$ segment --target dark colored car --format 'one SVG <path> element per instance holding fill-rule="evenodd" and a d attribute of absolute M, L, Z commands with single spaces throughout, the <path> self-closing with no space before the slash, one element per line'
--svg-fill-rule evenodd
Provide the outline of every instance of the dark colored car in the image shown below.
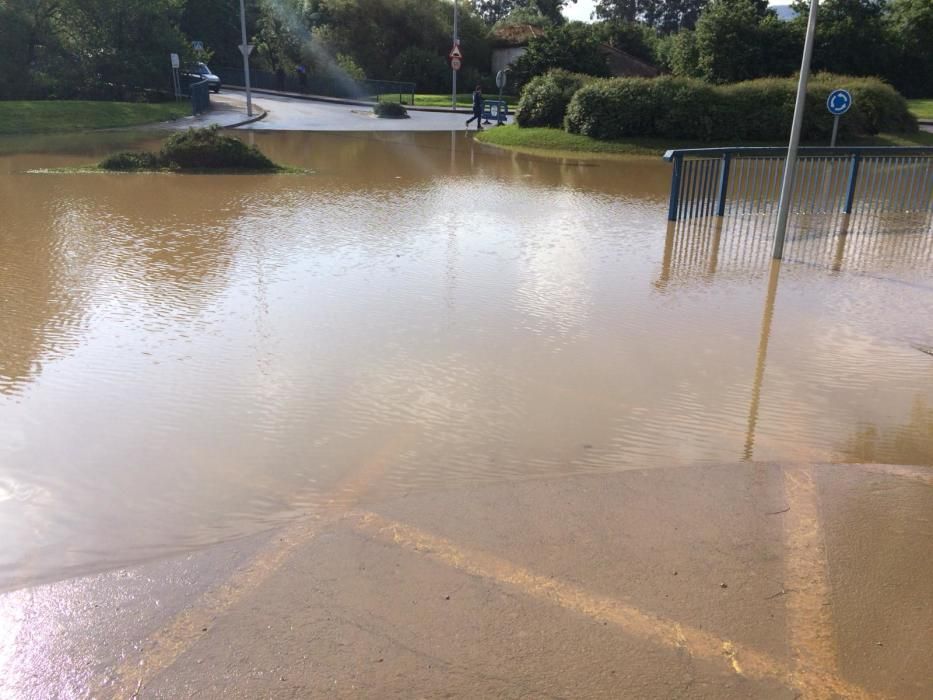
<path fill-rule="evenodd" d="M 198 62 L 188 67 L 182 74 L 192 82 L 208 81 L 209 87 L 213 92 L 218 93 L 221 87 L 221 80 L 217 75 L 213 74 L 209 67 L 204 62 Z"/>

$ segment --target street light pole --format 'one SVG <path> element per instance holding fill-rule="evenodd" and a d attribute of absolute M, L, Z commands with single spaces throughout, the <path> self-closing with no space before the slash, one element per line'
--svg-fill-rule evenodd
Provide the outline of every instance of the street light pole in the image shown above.
<path fill-rule="evenodd" d="M 246 24 L 245 17 L 245 7 L 244 0 L 240 0 L 240 13 L 241 35 L 242 43 L 240 48 L 243 58 L 244 74 L 247 108 L 247 116 L 251 118 L 253 114 L 252 110 L 251 93 L 249 63 L 249 58 L 250 48 L 247 42 Z"/>
<path fill-rule="evenodd" d="M 457 0 L 454 0 L 453 39 L 453 46 L 457 48 L 458 42 L 458 4 Z M 452 109 L 456 112 L 457 104 L 457 70 L 452 68 Z"/>
<path fill-rule="evenodd" d="M 806 94 L 814 43 L 819 0 L 810 0 L 810 10 L 796 98 L 792 127 L 781 187 L 777 226 L 773 249 L 773 259 L 782 259 L 786 230 L 792 198 L 798 150 L 806 99 Z"/>

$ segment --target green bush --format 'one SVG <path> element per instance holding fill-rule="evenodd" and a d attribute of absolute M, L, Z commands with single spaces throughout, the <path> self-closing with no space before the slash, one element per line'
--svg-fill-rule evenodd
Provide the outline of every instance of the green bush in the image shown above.
<path fill-rule="evenodd" d="M 403 118 L 408 116 L 407 109 L 399 103 L 391 102 L 379 102 L 373 107 L 373 111 L 379 118 Z"/>
<path fill-rule="evenodd" d="M 100 162 L 99 167 L 105 170 L 119 171 L 154 170 L 159 168 L 159 158 L 154 154 L 146 152 L 122 152 L 113 155 Z"/>
<path fill-rule="evenodd" d="M 160 151 L 160 162 L 167 167 L 181 169 L 227 169 L 274 170 L 277 166 L 254 146 L 248 146 L 238 139 L 223 135 L 217 126 L 206 128 L 194 128 L 175 134 L 169 138 Z"/>
<path fill-rule="evenodd" d="M 568 131 L 602 139 L 612 139 L 642 136 L 677 138 L 704 141 L 770 141 L 788 138 L 794 109 L 796 79 L 762 79 L 718 86 L 693 79 L 662 77 L 653 79 L 627 78 L 594 81 L 579 88 L 567 108 L 566 127 Z M 846 88 L 853 94 L 853 106 L 840 122 L 840 136 L 871 135 L 881 132 L 908 132 L 917 130 L 916 121 L 909 112 L 904 98 L 880 79 L 819 74 L 809 83 L 803 131 L 804 140 L 828 139 L 834 120 L 825 107 L 825 100 L 833 88 Z"/>
<path fill-rule="evenodd" d="M 571 72 L 561 69 L 554 69 L 543 75 L 535 77 L 523 88 L 516 112 L 516 122 L 523 127 L 562 127 L 567 107 L 576 91 L 585 84 L 594 80 L 591 76 Z"/>

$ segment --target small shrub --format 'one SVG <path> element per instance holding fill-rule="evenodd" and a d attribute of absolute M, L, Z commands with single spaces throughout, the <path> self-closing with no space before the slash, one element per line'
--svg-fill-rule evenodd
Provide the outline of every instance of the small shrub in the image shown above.
<path fill-rule="evenodd" d="M 223 135 L 217 126 L 206 128 L 194 128 L 174 134 L 163 146 L 160 152 L 160 160 L 165 166 L 180 169 L 225 169 L 274 170 L 277 166 L 254 146 L 248 146 L 238 139 Z"/>
<path fill-rule="evenodd" d="M 158 157 L 154 154 L 146 152 L 121 152 L 108 157 L 99 164 L 99 167 L 105 170 L 120 171 L 154 170 L 159 168 L 159 164 Z"/>
<path fill-rule="evenodd" d="M 373 107 L 373 111 L 379 118 L 404 118 L 408 116 L 407 110 L 402 104 L 391 102 L 379 102 Z"/>
<path fill-rule="evenodd" d="M 562 127 L 567 107 L 574 94 L 585 84 L 592 81 L 593 77 L 560 69 L 554 69 L 543 75 L 535 77 L 523 88 L 516 112 L 516 122 L 523 127 Z"/>
<path fill-rule="evenodd" d="M 677 138 L 705 141 L 769 141 L 786 139 L 789 135 L 796 95 L 796 79 L 761 79 L 717 86 L 693 79 L 662 77 L 654 79 L 626 78 L 594 81 L 576 91 L 567 108 L 566 127 L 568 131 L 602 139 L 614 139 L 641 136 Z M 853 107 L 840 121 L 840 136 L 871 135 L 881 132 L 914 132 L 917 127 L 903 97 L 880 79 L 819 74 L 809 83 L 802 137 L 807 141 L 828 139 L 834 120 L 825 107 L 826 96 L 835 88 L 846 88 L 853 94 Z"/>

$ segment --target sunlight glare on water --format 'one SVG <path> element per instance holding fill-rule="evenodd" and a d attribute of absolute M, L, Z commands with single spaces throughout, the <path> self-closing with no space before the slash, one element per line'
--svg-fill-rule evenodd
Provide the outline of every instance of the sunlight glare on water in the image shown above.
<path fill-rule="evenodd" d="M 669 166 L 658 159 L 582 163 L 513 155 L 480 146 L 463 134 L 269 134 L 252 137 L 275 160 L 314 169 L 309 176 L 37 175 L 28 169 L 84 163 L 109 146 L 91 141 L 71 153 L 5 145 L 0 159 L 0 522 L 0 588 L 126 563 L 246 534 L 314 508 L 361 466 L 380 459 L 385 471 L 363 499 L 476 483 L 617 470 L 753 460 L 933 463 L 933 358 L 921 349 L 933 347 L 930 218 L 881 224 L 841 252 L 816 232 L 795 239 L 769 296 L 769 236 L 740 225 L 716 233 L 702 226 L 667 228 L 665 219 Z"/>

